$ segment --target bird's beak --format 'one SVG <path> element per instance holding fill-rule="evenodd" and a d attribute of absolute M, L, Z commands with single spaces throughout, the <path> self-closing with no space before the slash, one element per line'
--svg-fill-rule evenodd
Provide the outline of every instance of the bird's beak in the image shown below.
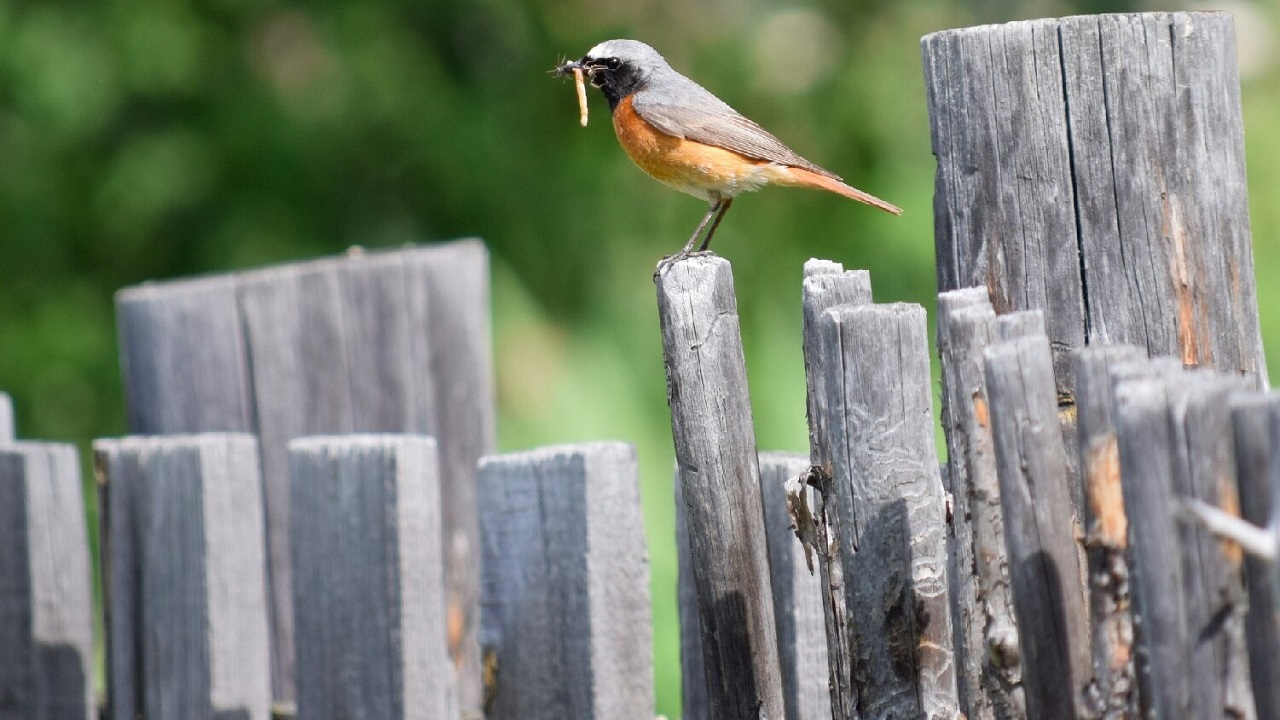
<path fill-rule="evenodd" d="M 575 70 L 586 70 L 585 66 L 579 61 L 565 61 L 555 67 L 553 70 L 557 77 L 570 74 Z"/>

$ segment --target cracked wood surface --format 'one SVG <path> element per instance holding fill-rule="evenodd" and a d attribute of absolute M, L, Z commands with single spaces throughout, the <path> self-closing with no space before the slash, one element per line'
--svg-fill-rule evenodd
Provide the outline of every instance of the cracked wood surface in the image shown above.
<path fill-rule="evenodd" d="M 1053 352 L 1058 391 L 1069 397 L 1073 386 L 1068 351 L 1086 344 L 1134 344 L 1149 352 L 1247 374 L 1266 384 L 1248 219 L 1239 87 L 1232 20 L 1227 13 L 1147 13 L 1085 16 L 951 30 L 927 35 L 922 43 L 934 154 L 938 162 L 935 198 L 935 240 L 939 291 L 978 285 L 987 286 L 996 310 L 1042 309 Z"/>
<path fill-rule="evenodd" d="M 731 268 L 727 261 L 713 255 L 697 255 L 662 267 L 655 277 L 678 475 L 686 514 L 690 558 L 698 601 L 709 718 L 743 720 L 786 718 L 760 487 L 760 476 Z"/>
<path fill-rule="evenodd" d="M 1049 342 L 1045 334 L 1029 334 L 993 344 L 985 350 L 985 379 L 1008 552 L 1010 582 L 1021 644 L 1027 716 L 1039 720 L 1072 719 L 1086 714 L 1078 710 L 1083 688 L 1091 676 L 1086 605 L 1078 555 L 1073 530 L 1065 445 L 1060 431 Z"/>
<path fill-rule="evenodd" d="M 947 569 L 945 499 L 934 447 L 927 339 L 923 307 L 908 304 L 872 305 L 854 275 L 843 289 L 852 300 L 817 312 L 823 294 L 806 292 L 806 364 L 809 376 L 812 458 L 820 470 L 820 489 L 826 496 L 821 509 L 826 526 L 824 576 L 834 718 L 959 718 Z M 824 279 L 807 277 L 807 292 Z"/>

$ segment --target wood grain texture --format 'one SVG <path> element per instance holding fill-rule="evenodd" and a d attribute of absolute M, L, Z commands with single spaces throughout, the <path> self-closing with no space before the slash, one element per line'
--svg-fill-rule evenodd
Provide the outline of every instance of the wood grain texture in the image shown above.
<path fill-rule="evenodd" d="M 852 671 L 857 690 L 857 716 L 868 718 L 959 718 L 947 574 L 945 503 L 934 446 L 933 418 L 929 393 L 929 356 L 924 309 L 915 305 L 841 305 L 826 312 L 819 322 L 820 346 L 817 365 L 811 371 L 829 375 L 824 385 L 841 391 L 829 394 L 824 411 L 832 455 L 834 504 L 851 510 L 846 523 L 832 526 L 843 564 L 844 600 L 854 650 Z"/>
<path fill-rule="evenodd" d="M 707 678 L 704 666 L 698 597 L 694 579 L 693 562 L 689 541 L 689 531 L 683 496 L 682 487 L 677 468 L 674 479 L 674 490 L 678 576 L 677 599 L 679 612 L 682 708 L 681 717 L 685 720 L 706 720 L 709 716 Z"/>
<path fill-rule="evenodd" d="M 420 400 L 414 404 L 413 431 L 436 437 L 442 478 L 441 497 L 444 507 L 452 509 L 443 515 L 449 648 L 459 677 L 458 698 L 464 711 L 475 715 L 484 699 L 480 679 L 479 614 L 479 536 L 475 476 L 477 459 L 496 450 L 496 404 L 490 322 L 489 256 L 484 244 L 477 240 L 434 245 L 403 256 L 409 318 L 411 360 Z"/>
<path fill-rule="evenodd" d="M 1145 13 L 1029 21 L 945 31 L 926 36 L 922 41 L 933 150 L 938 162 L 935 199 L 935 240 L 940 291 L 978 284 L 988 287 L 997 311 L 1042 308 L 1054 355 L 1058 391 L 1068 394 L 1072 386 L 1068 352 L 1085 344 L 1131 343 L 1156 354 L 1249 374 L 1265 385 L 1248 218 L 1234 30 L 1226 13 Z"/>
<path fill-rule="evenodd" d="M 1135 653 L 1135 631 L 1131 609 L 1130 572 L 1128 557 L 1128 523 L 1121 486 L 1120 460 L 1111 390 L 1111 371 L 1120 364 L 1145 361 L 1145 351 L 1132 345 L 1081 349 L 1074 358 L 1079 435 L 1078 452 L 1084 491 L 1083 516 L 1088 573 L 1093 681 L 1085 700 L 1093 717 L 1119 719 L 1139 716 L 1141 711 Z"/>
<path fill-rule="evenodd" d="M 1227 394 L 1240 380 L 1224 385 L 1219 377 L 1172 375 L 1113 380 L 1113 398 L 1120 454 L 1121 477 L 1129 528 L 1135 617 L 1139 625 L 1138 648 L 1150 679 L 1141 686 L 1156 718 L 1254 717 L 1252 696 L 1249 692 L 1241 633 L 1243 610 L 1239 576 L 1239 548 L 1217 541 L 1195 523 L 1180 518 L 1179 498 L 1192 497 L 1235 506 L 1234 489 L 1230 485 L 1232 454 Z"/>
<path fill-rule="evenodd" d="M 488 719 L 557 720 L 561 718 L 650 720 L 653 716 L 653 673 L 648 561 L 642 518 L 634 447 L 620 442 L 547 447 L 530 452 L 488 456 L 481 461 L 478 476 L 483 567 L 481 635 L 487 666 L 497 669 L 487 705 Z"/>
<path fill-rule="evenodd" d="M 1076 543 L 1073 536 L 1065 448 L 1059 426 L 1052 359 L 1046 336 L 1025 336 L 993 344 L 985 352 L 985 377 L 1009 559 L 1011 587 L 1023 657 L 1023 682 L 1028 718 L 1076 718 L 1082 690 L 1091 677 L 1086 606 Z"/>
<path fill-rule="evenodd" d="M 118 291 L 115 299 L 121 368 L 131 431 L 140 434 L 215 432 L 251 432 L 255 430 L 249 363 L 242 330 L 234 276 L 216 276 L 178 282 L 146 284 Z"/>
<path fill-rule="evenodd" d="M 93 592 L 78 456 L 74 446 L 31 442 L 0 442 L 0 716 L 38 720 L 89 720 L 96 717 L 93 695 Z"/>
<path fill-rule="evenodd" d="M 1237 400 L 1233 407 L 1233 434 L 1241 517 L 1257 526 L 1275 528 L 1275 518 L 1280 509 L 1280 395 L 1273 394 Z M 1259 720 L 1277 720 L 1280 716 L 1280 627 L 1280 571 L 1275 562 L 1247 555 L 1244 560 L 1249 609 L 1244 623 L 1255 702 Z"/>
<path fill-rule="evenodd" d="M 1255 718 L 1255 713 L 1244 634 L 1244 622 L 1247 605 L 1242 576 L 1243 554 L 1238 545 L 1216 537 L 1193 520 L 1175 515 L 1183 574 L 1182 593 L 1189 641 L 1181 662 L 1191 673 L 1192 712 L 1182 717 L 1218 717 Z M 1239 514 L 1240 502 L 1234 477 L 1236 471 L 1230 398 L 1252 389 L 1254 380 L 1226 376 L 1207 370 L 1182 373 L 1172 388 L 1170 417 L 1175 445 L 1175 472 L 1172 479 L 1174 497 L 1192 499 Z M 1133 520 L 1135 537 L 1149 517 L 1140 511 Z"/>
<path fill-rule="evenodd" d="M 478 642 L 478 531 L 473 480 L 476 459 L 494 448 L 494 413 L 488 311 L 487 254 L 479 240 L 364 253 L 231 275 L 140 286 L 118 294 L 122 362 L 133 430 L 150 433 L 237 430 L 256 432 L 261 440 L 272 588 L 273 676 L 277 699 L 292 699 L 292 619 L 286 441 L 298 436 L 342 432 L 406 432 L 438 437 L 445 507 L 441 531 L 447 555 L 446 593 L 449 599 L 449 643 L 460 678 L 459 692 L 465 710 L 479 712 L 482 692 Z"/>
<path fill-rule="evenodd" d="M 12 441 L 15 437 L 15 427 L 13 415 L 13 411 L 11 399 L 7 394 L 0 392 L 0 442 Z"/>
<path fill-rule="evenodd" d="M 846 495 L 837 495 L 831 482 L 833 449 L 827 409 L 838 386 L 834 368 L 827 368 L 831 372 L 819 372 L 824 366 L 819 320 L 829 309 L 843 305 L 871 304 L 872 294 L 869 272 L 859 270 L 845 271 L 842 265 L 829 261 L 812 259 L 805 264 L 802 292 L 803 350 L 806 373 L 806 407 L 809 429 L 811 463 L 822 474 L 814 476 L 820 484 L 815 494 L 816 542 L 826 631 L 832 716 L 838 719 L 857 717 L 858 690 L 854 683 L 854 652 L 845 594 L 843 550 L 830 536 L 831 528 L 851 525 L 852 507 L 839 503 Z"/>
<path fill-rule="evenodd" d="M 788 511 L 785 481 L 808 472 L 810 463 L 807 457 L 788 453 L 766 452 L 760 454 L 761 488 L 772 579 L 774 607 L 787 718 L 831 718 L 830 674 L 827 658 L 826 622 L 822 600 L 823 588 L 820 574 L 808 569 L 805 550 L 794 532 L 793 520 Z M 697 597 L 688 542 L 688 530 L 680 484 L 677 476 L 676 497 L 677 551 L 679 555 L 679 599 L 683 693 L 683 718 L 697 720 L 708 717 L 706 681 L 703 667 Z M 815 503 L 816 492 L 809 487 L 810 507 Z"/>
<path fill-rule="evenodd" d="M 254 437 L 243 434 L 209 434 L 188 436 L 140 437 L 95 441 L 94 450 L 104 504 L 103 544 L 108 643 L 108 705 L 112 717 L 237 717 L 267 720 L 271 701 L 264 528 L 259 464 Z"/>
<path fill-rule="evenodd" d="M 996 319 L 985 288 L 968 288 L 939 294 L 938 343 L 942 376 L 942 420 L 947 440 L 948 462 L 953 506 L 949 542 L 956 569 L 952 576 L 953 620 L 955 624 L 957 665 L 962 710 L 970 720 L 1026 718 L 1018 628 L 1009 588 L 1009 567 L 982 354 L 991 341 Z"/>
<path fill-rule="evenodd" d="M 297 625 L 297 716 L 303 718 L 357 720 L 429 720 L 459 717 L 454 675 L 445 640 L 445 597 L 440 593 L 444 572 L 441 538 L 440 476 L 434 439 L 401 434 L 298 438 L 289 443 L 292 515 L 293 593 Z"/>
<path fill-rule="evenodd" d="M 805 551 L 794 531 L 784 486 L 789 479 L 806 473 L 810 466 L 809 457 L 788 453 L 766 452 L 760 454 L 761 489 L 772 580 L 773 598 L 787 717 L 797 719 L 830 720 L 831 706 L 821 579 L 807 564 Z M 815 494 L 811 488 L 806 488 L 810 498 Z"/>
<path fill-rule="evenodd" d="M 690 549 L 700 611 L 703 654 L 711 719 L 784 718 L 785 712 L 760 491 L 758 463 L 730 263 L 715 256 L 696 256 L 661 268 L 656 280 L 675 452 L 688 522 Z"/>

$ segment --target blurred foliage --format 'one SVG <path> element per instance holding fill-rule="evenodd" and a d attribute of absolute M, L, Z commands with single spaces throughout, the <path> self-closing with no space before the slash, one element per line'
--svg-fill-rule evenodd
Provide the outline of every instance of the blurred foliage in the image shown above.
<path fill-rule="evenodd" d="M 0 2 L 0 388 L 13 394 L 21 436 L 79 442 L 126 431 L 114 340 L 113 291 L 145 280 L 241 268 L 366 247 L 480 235 L 492 250 L 495 339 L 503 448 L 618 437 L 638 444 L 652 558 L 658 710 L 674 717 L 679 709 L 671 444 L 652 282 L 653 262 L 680 247 L 705 207 L 642 176 L 616 147 L 603 98 L 592 92 L 592 124 L 579 128 L 572 85 L 547 76 L 553 63 L 611 37 L 638 37 L 801 153 L 907 210 L 900 220 L 827 194 L 773 190 L 739 201 L 718 234 L 716 249 L 734 262 L 760 447 L 804 451 L 806 442 L 799 329 L 799 281 L 802 262 L 813 255 L 872 270 L 877 299 L 934 303 L 931 207 L 933 176 L 918 43 L 921 35 L 944 28 L 1072 13 L 1147 9 L 1143 2 L 885 1 L 445 0 L 286 4 L 267 0 Z M 1280 202 L 1280 92 L 1275 5 L 1237 2 L 1253 221 L 1260 300 L 1273 377 L 1280 377 Z"/>

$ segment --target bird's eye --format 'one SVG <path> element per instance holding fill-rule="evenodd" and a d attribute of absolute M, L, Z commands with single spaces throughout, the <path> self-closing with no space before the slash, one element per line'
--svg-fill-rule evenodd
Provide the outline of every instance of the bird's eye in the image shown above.
<path fill-rule="evenodd" d="M 620 67 L 622 63 L 620 59 L 615 57 L 610 57 L 605 60 L 606 67 L 610 70 L 616 70 Z"/>

